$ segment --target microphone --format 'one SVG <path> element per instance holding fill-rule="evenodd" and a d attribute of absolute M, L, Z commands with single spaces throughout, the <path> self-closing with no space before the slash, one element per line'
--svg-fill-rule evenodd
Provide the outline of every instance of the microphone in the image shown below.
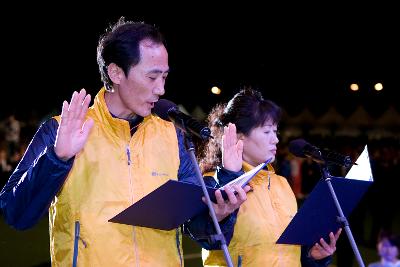
<path fill-rule="evenodd" d="M 172 121 L 177 127 L 181 129 L 186 133 L 188 131 L 194 135 L 204 140 L 206 140 L 211 137 L 212 138 L 211 134 L 211 130 L 198 121 L 180 111 L 176 104 L 168 100 L 164 99 L 160 99 L 160 100 L 156 102 L 153 109 L 153 113 L 160 117 L 160 118 L 168 121 Z"/>
<path fill-rule="evenodd" d="M 294 155 L 298 157 L 304 158 L 309 157 L 314 161 L 320 164 L 324 164 L 331 163 L 341 166 L 345 167 L 349 167 L 353 165 L 357 165 L 357 163 L 353 162 L 350 157 L 331 151 L 327 149 L 319 149 L 318 147 L 314 146 L 307 142 L 303 139 L 297 139 L 289 142 L 289 151 Z"/>

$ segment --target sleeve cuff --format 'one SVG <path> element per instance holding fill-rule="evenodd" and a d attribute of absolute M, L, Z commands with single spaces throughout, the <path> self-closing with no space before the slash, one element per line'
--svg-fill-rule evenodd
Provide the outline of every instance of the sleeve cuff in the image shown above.
<path fill-rule="evenodd" d="M 47 151 L 46 153 L 49 159 L 55 164 L 61 167 L 66 168 L 70 168 L 70 167 L 74 161 L 75 157 L 75 156 L 70 159 L 66 161 L 59 159 L 54 150 L 54 145 L 52 145 L 47 147 Z"/>

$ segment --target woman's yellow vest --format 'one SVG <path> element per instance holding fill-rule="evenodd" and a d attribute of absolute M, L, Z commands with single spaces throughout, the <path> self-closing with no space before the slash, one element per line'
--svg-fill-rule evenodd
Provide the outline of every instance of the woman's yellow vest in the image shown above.
<path fill-rule="evenodd" d="M 111 116 L 106 106 L 103 87 L 94 100 L 94 104 L 89 110 L 87 116 L 93 119 L 95 123 L 83 150 L 75 157 L 74 164 L 61 190 L 52 203 L 49 212 L 50 238 L 50 253 L 53 266 L 105 266 L 110 267 L 125 266 L 183 266 L 183 259 L 181 245 L 181 236 L 178 230 L 166 231 L 107 222 L 108 220 L 170 179 L 176 179 L 179 166 L 179 152 L 177 136 L 173 124 L 151 115 L 145 118 L 131 138 L 129 122 Z"/>
<path fill-rule="evenodd" d="M 268 170 L 262 170 L 249 182 L 254 191 L 247 193 L 247 199 L 240 207 L 234 230 L 233 237 L 228 248 L 233 263 L 236 267 L 240 260 L 243 267 L 284 266 L 288 266 L 293 267 L 300 266 L 300 246 L 294 245 L 284 245 L 275 243 L 294 216 L 297 210 L 297 203 L 293 191 L 285 178 L 276 174 L 271 165 L 268 165 Z M 226 266 L 224 256 L 221 250 L 208 251 L 203 249 L 202 254 L 204 266 Z M 244 162 L 243 167 L 244 171 L 249 171 L 254 167 Z"/>

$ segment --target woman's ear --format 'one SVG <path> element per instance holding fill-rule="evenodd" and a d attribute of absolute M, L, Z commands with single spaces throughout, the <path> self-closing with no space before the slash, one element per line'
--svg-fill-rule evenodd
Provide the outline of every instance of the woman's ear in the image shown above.
<path fill-rule="evenodd" d="M 112 63 L 107 67 L 107 71 L 111 81 L 115 84 L 120 84 L 124 74 L 122 69 L 114 63 Z"/>

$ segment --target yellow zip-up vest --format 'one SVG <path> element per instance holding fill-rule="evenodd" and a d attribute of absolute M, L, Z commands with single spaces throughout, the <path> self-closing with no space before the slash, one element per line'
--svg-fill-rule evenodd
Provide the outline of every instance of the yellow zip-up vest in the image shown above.
<path fill-rule="evenodd" d="M 176 179 L 179 166 L 179 152 L 177 136 L 173 124 L 151 115 L 145 118 L 131 138 L 129 123 L 124 120 L 113 118 L 107 109 L 104 97 L 105 91 L 103 87 L 95 98 L 94 104 L 89 110 L 87 116 L 92 118 L 95 122 L 84 148 L 75 158 L 73 166 L 61 190 L 52 203 L 49 212 L 50 238 L 50 253 L 53 266 L 136 266 L 183 266 L 183 261 L 181 243 L 181 236 L 178 230 L 166 231 L 107 222 L 108 220 L 170 179 Z"/>
<path fill-rule="evenodd" d="M 253 190 L 247 194 L 247 199 L 241 206 L 238 213 L 237 221 L 235 225 L 233 237 L 228 248 L 230 255 L 235 266 L 241 261 L 241 266 L 246 267 L 261 267 L 265 266 L 272 267 L 284 267 L 288 266 L 293 267 L 300 266 L 300 246 L 296 245 L 284 245 L 275 243 L 294 216 L 297 210 L 297 203 L 293 191 L 285 178 L 276 174 L 271 165 L 268 165 L 268 170 L 261 170 L 249 183 Z M 208 251 L 203 249 L 202 254 L 204 266 L 226 266 L 224 256 L 221 250 Z M 243 163 L 243 171 L 250 171 L 253 167 L 246 163 Z"/>

